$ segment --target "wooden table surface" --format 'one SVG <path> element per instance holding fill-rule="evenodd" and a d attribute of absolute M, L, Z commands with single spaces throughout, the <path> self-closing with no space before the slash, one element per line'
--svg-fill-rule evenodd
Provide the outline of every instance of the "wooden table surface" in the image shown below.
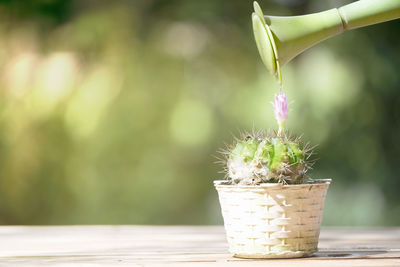
<path fill-rule="evenodd" d="M 371 229 L 351 228 L 322 228 L 320 238 L 319 251 L 314 257 L 295 259 L 251 260 L 234 258 L 228 253 L 223 226 L 0 226 L 0 266 L 21 265 L 32 266 L 36 265 L 61 266 L 69 266 L 73 263 L 79 266 L 118 265 L 139 266 L 288 266 L 321 266 L 325 267 L 334 266 L 400 266 L 400 228 L 375 228 Z"/>

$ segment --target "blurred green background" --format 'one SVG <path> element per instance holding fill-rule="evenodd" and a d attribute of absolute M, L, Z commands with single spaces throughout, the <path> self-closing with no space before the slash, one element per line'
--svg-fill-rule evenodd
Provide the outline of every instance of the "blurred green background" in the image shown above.
<path fill-rule="evenodd" d="M 0 7 L 0 224 L 222 224 L 217 196 L 212 180 L 223 178 L 212 156 L 240 130 L 276 128 L 270 101 L 278 90 L 278 85 L 262 64 L 252 34 L 251 21 L 252 1 L 179 0 L 95 1 L 61 0 L 2 1 Z M 298 57 L 283 68 L 284 89 L 292 103 L 288 123 L 289 129 L 316 144 L 319 159 L 311 175 L 316 178 L 334 178 L 327 197 L 323 224 L 328 225 L 400 225 L 400 219 L 400 74 L 400 19 L 348 32 L 319 44 Z M 352 1 L 284 0 L 259 1 L 266 14 L 281 15 L 299 15 L 338 7 Z"/>

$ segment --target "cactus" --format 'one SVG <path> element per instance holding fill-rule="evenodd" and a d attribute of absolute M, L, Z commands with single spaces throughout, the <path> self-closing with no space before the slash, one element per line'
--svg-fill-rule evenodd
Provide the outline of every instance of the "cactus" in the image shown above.
<path fill-rule="evenodd" d="M 262 183 L 302 184 L 307 177 L 306 173 L 312 166 L 314 162 L 309 160 L 310 157 L 313 153 L 308 143 L 303 145 L 300 137 L 294 138 L 284 131 L 284 127 L 288 114 L 286 99 L 286 95 L 282 93 L 275 96 L 275 101 L 273 105 L 275 115 L 279 128 L 278 132 L 265 132 L 261 131 L 250 134 L 246 133 L 241 135 L 236 141 L 234 145 L 229 147 L 221 152 L 224 156 L 221 162 L 224 164 L 225 174 L 232 184 L 256 185 Z"/>
<path fill-rule="evenodd" d="M 302 184 L 307 177 L 306 173 L 312 166 L 313 162 L 308 160 L 312 153 L 312 148 L 307 144 L 303 145 L 300 138 L 295 138 L 289 137 L 286 133 L 282 136 L 274 133 L 259 132 L 254 134 L 245 134 L 237 140 L 234 145 L 223 152 L 226 156 L 224 161 L 227 177 L 231 180 L 232 184 L 237 184 L 254 185 L 262 183 Z"/>

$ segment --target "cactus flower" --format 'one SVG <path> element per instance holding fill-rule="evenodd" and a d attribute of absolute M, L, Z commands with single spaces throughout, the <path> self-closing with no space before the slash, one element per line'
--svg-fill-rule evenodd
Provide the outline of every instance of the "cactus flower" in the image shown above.
<path fill-rule="evenodd" d="M 278 135 L 281 136 L 284 134 L 284 130 L 285 122 L 288 116 L 287 102 L 285 93 L 280 93 L 275 95 L 275 101 L 272 103 L 275 115 L 275 117 L 277 121 L 279 126 Z"/>

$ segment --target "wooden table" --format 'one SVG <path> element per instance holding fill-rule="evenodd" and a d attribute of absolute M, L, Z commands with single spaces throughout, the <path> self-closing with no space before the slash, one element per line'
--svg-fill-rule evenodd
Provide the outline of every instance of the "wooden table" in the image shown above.
<path fill-rule="evenodd" d="M 19 265 L 34 266 L 32 265 L 70 266 L 72 262 L 80 266 L 115 265 L 142 266 L 260 266 L 321 266 L 325 267 L 334 266 L 400 266 L 400 228 L 363 229 L 359 228 L 323 228 L 320 237 L 320 250 L 314 257 L 297 259 L 253 260 L 249 260 L 234 258 L 228 253 L 223 226 L 218 226 L 0 226 L 0 266 Z"/>

